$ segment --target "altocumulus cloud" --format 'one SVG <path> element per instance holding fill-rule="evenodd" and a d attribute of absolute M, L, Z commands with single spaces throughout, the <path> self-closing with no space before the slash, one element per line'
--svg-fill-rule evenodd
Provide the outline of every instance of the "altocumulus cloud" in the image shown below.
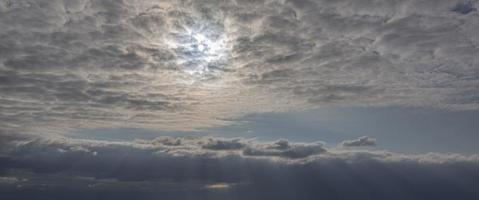
<path fill-rule="evenodd" d="M 212 0 L 162 1 L 140 0 L 0 0 L 0 124 L 3 130 L 18 131 L 30 131 L 48 127 L 48 132 L 62 132 L 70 128 L 108 128 L 125 126 L 169 130 L 190 130 L 227 124 L 234 118 L 250 113 L 325 106 L 427 106 L 457 110 L 478 110 L 478 64 L 478 16 L 475 1 L 425 0 L 420 1 L 316 0 L 281 1 L 277 0 L 220 1 Z M 201 74 L 190 74 L 191 70 L 200 70 Z"/>
<path fill-rule="evenodd" d="M 466 156 L 450 154 L 430 154 L 410 155 L 381 151 L 326 148 L 317 143 L 308 144 L 288 142 L 284 140 L 273 142 L 262 142 L 241 138 L 231 139 L 208 137 L 162 137 L 148 141 L 140 140 L 134 141 L 116 142 L 62 138 L 43 138 L 35 137 L 21 138 L 13 136 L 1 142 L 0 171 L 0 190 L 2 198 L 11 199 L 29 198 L 42 199 L 60 198 L 77 199 L 156 199 L 160 197 L 170 199 L 366 199 L 477 199 L 479 195 L 477 188 L 479 184 L 479 159 L 477 155 Z M 229 148 L 204 148 L 205 144 L 223 144 Z M 263 154 L 250 154 L 242 150 L 252 148 Z M 304 151 L 303 148 L 312 148 L 320 151 Z"/>

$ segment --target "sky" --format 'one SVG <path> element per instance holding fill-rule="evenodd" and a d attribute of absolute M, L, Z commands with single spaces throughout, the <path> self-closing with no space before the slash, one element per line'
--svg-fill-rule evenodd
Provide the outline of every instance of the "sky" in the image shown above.
<path fill-rule="evenodd" d="M 479 199 L 479 35 L 479 0 L 139 0 L 0 0 L 0 197 L 7 199 L 303 199 L 412 199 Z"/>

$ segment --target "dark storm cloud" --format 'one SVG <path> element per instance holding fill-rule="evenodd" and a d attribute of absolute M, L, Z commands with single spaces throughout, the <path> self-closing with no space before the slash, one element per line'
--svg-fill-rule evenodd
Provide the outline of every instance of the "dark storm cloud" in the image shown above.
<path fill-rule="evenodd" d="M 352 140 L 346 140 L 340 143 L 344 147 L 356 147 L 371 146 L 375 146 L 376 144 L 376 140 L 377 139 L 366 136 L 362 136 L 362 137 Z"/>
<path fill-rule="evenodd" d="M 87 140 L 27 138 L 11 138 L 2 142 L 0 161 L 0 192 L 3 197 L 11 199 L 34 198 L 109 199 L 128 199 L 134 196 L 138 199 L 153 199 L 159 196 L 177 199 L 316 199 L 320 198 L 335 199 L 443 199 L 458 198 L 468 200 L 476 199 L 479 195 L 475 189 L 479 184 L 479 160 L 477 156 L 468 156 L 437 154 L 407 155 L 376 151 L 348 151 L 331 149 L 320 152 L 317 156 L 306 159 L 275 154 L 247 155 L 235 149 L 216 149 L 203 152 L 202 144 L 211 140 L 226 141 L 220 138 L 165 138 L 150 141 L 112 142 Z M 288 142 L 284 140 L 270 143 L 262 143 L 251 140 L 243 140 L 248 149 L 253 146 L 266 152 L 303 148 L 308 145 Z M 277 160 L 278 156 L 285 160 Z"/>
<path fill-rule="evenodd" d="M 274 111 L 317 106 L 389 106 L 393 105 L 428 106 L 451 109 L 476 110 L 478 89 L 477 23 L 478 17 L 474 1 L 425 0 L 421 1 L 382 1 L 350 0 L 328 1 L 319 0 L 283 1 L 270 0 L 252 1 L 158 1 L 140 0 L 136 1 L 72 0 L 1 0 L 0 5 L 0 92 L 2 128 L 10 130 L 35 129 L 48 126 L 63 131 L 68 128 L 79 127 L 93 128 L 123 126 L 127 121 L 129 126 L 181 130 L 187 130 L 228 124 L 224 119 L 232 119 L 248 113 Z"/>

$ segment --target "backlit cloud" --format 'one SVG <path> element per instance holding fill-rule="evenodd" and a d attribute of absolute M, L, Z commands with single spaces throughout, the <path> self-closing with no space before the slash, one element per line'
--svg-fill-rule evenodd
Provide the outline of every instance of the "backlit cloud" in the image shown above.
<path fill-rule="evenodd" d="M 169 130 L 189 130 L 230 124 L 236 117 L 255 112 L 280 111 L 325 106 L 422 106 L 460 110 L 478 110 L 478 55 L 479 30 L 476 3 L 472 1 L 425 0 L 421 1 L 359 1 L 355 0 L 323 1 L 286 1 L 272 0 L 250 1 L 186 1 L 60 0 L 1 0 L 0 5 L 0 122 L 4 130 L 38 130 L 48 126 L 48 131 L 61 133 L 70 128 L 135 127 Z"/>

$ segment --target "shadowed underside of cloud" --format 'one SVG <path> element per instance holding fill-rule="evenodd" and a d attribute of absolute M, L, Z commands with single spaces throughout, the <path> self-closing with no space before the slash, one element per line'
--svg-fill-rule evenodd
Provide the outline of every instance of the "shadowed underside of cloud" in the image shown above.
<path fill-rule="evenodd" d="M 471 1 L 463 1 L 465 2 L 460 2 L 456 4 L 456 6 L 452 9 L 451 10 L 455 12 L 463 14 L 467 14 L 474 11 L 477 11 L 477 8 L 475 8 L 473 2 Z"/>
<path fill-rule="evenodd" d="M 206 137 L 182 137 L 178 138 L 162 137 L 149 141 L 114 142 L 68 139 L 20 138 L 13 136 L 1 141 L 0 172 L 0 191 L 2 198 L 11 199 L 33 198 L 38 199 L 56 199 L 60 198 L 77 199 L 156 199 L 160 198 L 175 199 L 347 199 L 453 199 L 473 200 L 478 198 L 479 194 L 476 189 L 479 185 L 479 157 L 441 154 L 407 155 L 381 151 L 352 150 L 320 147 L 320 143 L 307 144 L 301 143 L 293 143 L 283 140 L 272 142 L 261 142 L 239 138 L 229 139 Z M 205 148 L 205 144 L 222 144 L 220 148 Z M 247 153 L 253 148 L 262 154 Z"/>
<path fill-rule="evenodd" d="M 3 130 L 31 129 L 36 130 L 48 127 L 48 132 L 61 132 L 72 127 L 95 128 L 129 127 L 158 128 L 165 130 L 189 130 L 228 124 L 233 119 L 248 113 L 286 110 L 322 106 L 429 106 L 437 108 L 468 110 L 478 110 L 479 59 L 478 16 L 473 1 L 427 0 L 420 1 L 314 0 L 287 1 L 269 0 L 245 1 L 189 0 L 185 1 L 115 0 L 0 0 L 0 124 Z"/>

